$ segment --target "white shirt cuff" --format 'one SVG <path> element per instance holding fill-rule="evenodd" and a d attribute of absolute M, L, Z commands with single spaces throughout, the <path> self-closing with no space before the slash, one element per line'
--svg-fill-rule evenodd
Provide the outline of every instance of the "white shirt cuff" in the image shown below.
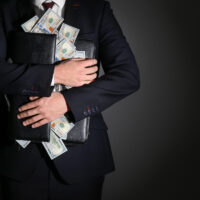
<path fill-rule="evenodd" d="M 51 83 L 51 86 L 54 86 L 54 75 L 53 75 Z"/>

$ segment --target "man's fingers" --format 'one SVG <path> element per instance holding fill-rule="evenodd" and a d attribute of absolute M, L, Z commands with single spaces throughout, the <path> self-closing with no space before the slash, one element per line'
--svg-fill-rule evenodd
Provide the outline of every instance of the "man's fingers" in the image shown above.
<path fill-rule="evenodd" d="M 95 80 L 91 80 L 89 81 L 84 81 L 83 84 L 89 84 Z"/>
<path fill-rule="evenodd" d="M 17 118 L 20 119 L 32 116 L 38 114 L 39 112 L 37 108 L 32 108 L 34 109 L 27 110 L 22 112 L 17 115 Z"/>
<path fill-rule="evenodd" d="M 77 61 L 84 60 L 86 59 L 80 58 L 71 58 L 70 60 Z"/>
<path fill-rule="evenodd" d="M 97 63 L 97 60 L 95 59 L 85 59 L 87 60 L 80 61 L 83 68 L 84 67 L 88 67 L 94 65 L 98 64 Z"/>
<path fill-rule="evenodd" d="M 35 116 L 34 116 L 24 121 L 23 124 L 25 126 L 32 124 L 44 118 L 43 117 L 42 115 L 37 115 Z"/>
<path fill-rule="evenodd" d="M 86 81 L 90 81 L 96 78 L 97 76 L 97 74 L 95 72 L 94 74 L 88 75 L 85 76 L 85 79 Z"/>
<path fill-rule="evenodd" d="M 37 100 L 26 104 L 22 106 L 18 109 L 20 112 L 30 109 L 37 107 L 39 102 Z"/>
<path fill-rule="evenodd" d="M 38 96 L 32 96 L 28 98 L 32 101 L 35 100 L 39 98 Z"/>
<path fill-rule="evenodd" d="M 86 68 L 85 69 L 85 73 L 87 74 L 91 74 L 97 72 L 98 68 L 97 66 L 92 66 L 94 67 Z"/>
<path fill-rule="evenodd" d="M 48 123 L 49 121 L 47 119 L 44 119 L 40 120 L 40 121 L 33 124 L 32 127 L 32 128 L 36 128 Z"/>

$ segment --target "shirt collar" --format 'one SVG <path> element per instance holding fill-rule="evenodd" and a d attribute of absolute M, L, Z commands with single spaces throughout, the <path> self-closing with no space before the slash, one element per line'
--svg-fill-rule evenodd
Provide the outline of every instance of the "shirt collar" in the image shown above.
<path fill-rule="evenodd" d="M 66 0 L 53 0 L 58 6 L 59 8 L 63 8 L 64 5 Z M 34 5 L 39 6 L 37 5 L 41 6 L 43 2 L 47 1 L 45 0 L 34 0 L 33 3 Z"/>

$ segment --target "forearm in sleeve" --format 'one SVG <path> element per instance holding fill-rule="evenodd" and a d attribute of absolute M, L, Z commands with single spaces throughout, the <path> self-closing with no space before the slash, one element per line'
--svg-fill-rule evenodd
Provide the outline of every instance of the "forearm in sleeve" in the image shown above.
<path fill-rule="evenodd" d="M 135 58 L 127 42 L 117 21 L 114 16 L 111 8 L 110 3 L 105 1 L 105 5 L 101 23 L 99 40 L 100 58 L 105 74 L 88 85 L 84 85 L 81 87 L 74 87 L 68 90 L 62 91 L 67 103 L 71 109 L 71 113 L 75 121 L 78 121 L 88 116 L 96 115 L 97 113 L 101 112 L 120 100 L 133 93 L 139 89 L 140 84 L 139 75 L 139 71 L 136 63 Z"/>

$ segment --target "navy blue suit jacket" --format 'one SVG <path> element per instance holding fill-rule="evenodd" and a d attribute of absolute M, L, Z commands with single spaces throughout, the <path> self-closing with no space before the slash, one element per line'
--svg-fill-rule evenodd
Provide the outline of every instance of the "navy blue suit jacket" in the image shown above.
<path fill-rule="evenodd" d="M 76 122 L 88 116 L 91 116 L 90 131 L 90 135 L 88 141 L 84 144 L 73 147 L 68 147 L 68 152 L 53 160 L 54 165 L 60 175 L 64 181 L 72 182 L 77 179 L 87 176 L 93 176 L 105 174 L 114 171 L 115 167 L 107 131 L 108 128 L 102 116 L 101 112 L 120 100 L 133 93 L 139 89 L 139 71 L 134 56 L 118 23 L 114 16 L 109 2 L 102 0 L 79 0 L 78 5 L 75 0 L 67 0 L 64 22 L 80 29 L 79 38 L 89 39 L 94 41 L 97 47 L 96 56 L 99 68 L 101 62 L 105 74 L 90 84 L 79 87 L 74 87 L 69 90 L 62 91 L 63 94 L 71 110 L 73 117 Z M 50 85 L 55 65 L 8 64 L 7 60 L 9 57 L 9 48 L 13 48 L 8 43 L 11 31 L 16 30 L 21 30 L 20 25 L 34 15 L 34 10 L 32 4 L 27 0 L 11 0 L 1 5 L 0 22 L 0 89 L 1 95 L 10 94 L 49 96 L 52 91 Z M 0 153 L 1 162 L 0 169 L 0 174 L 7 176 L 20 181 L 27 180 L 34 172 L 43 156 L 37 144 L 32 143 L 25 149 L 19 148 L 15 141 L 10 141 L 6 136 L 6 129 L 1 128 L 0 138 L 1 142 Z M 3 98 L 1 98 L 1 116 L 6 115 L 7 111 Z M 1 122 L 4 123 L 5 128 L 10 123 L 3 118 Z"/>

